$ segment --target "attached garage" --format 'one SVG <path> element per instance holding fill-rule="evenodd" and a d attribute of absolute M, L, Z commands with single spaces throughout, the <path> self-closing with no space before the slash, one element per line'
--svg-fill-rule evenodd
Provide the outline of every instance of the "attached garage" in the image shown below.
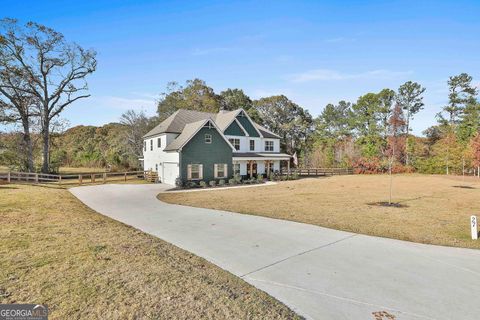
<path fill-rule="evenodd" d="M 171 185 L 175 185 L 176 178 L 179 177 L 179 164 L 176 162 L 163 162 L 162 169 L 161 182 L 167 184 Z"/>

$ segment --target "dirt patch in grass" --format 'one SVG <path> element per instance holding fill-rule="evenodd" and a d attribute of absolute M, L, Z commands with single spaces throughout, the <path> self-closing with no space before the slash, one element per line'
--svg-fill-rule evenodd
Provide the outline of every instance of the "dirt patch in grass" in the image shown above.
<path fill-rule="evenodd" d="M 423 243 L 473 248 L 480 248 L 480 241 L 470 240 L 470 215 L 475 214 L 480 215 L 480 182 L 479 178 L 426 175 L 398 175 L 393 178 L 393 201 L 402 207 L 378 206 L 369 204 L 387 202 L 389 194 L 389 177 L 385 175 L 354 175 L 352 176 L 337 176 L 326 178 L 311 178 L 294 181 L 282 182 L 277 185 L 256 188 L 254 193 L 247 189 L 223 190 L 206 192 L 161 194 L 158 197 L 163 201 L 191 206 L 210 208 L 302 222 L 347 231 Z M 455 188 L 459 185 L 469 188 Z"/>
<path fill-rule="evenodd" d="M 382 202 L 378 202 L 368 203 L 368 205 L 375 206 L 387 207 L 398 208 L 406 208 L 409 206 L 407 205 L 395 202 L 380 201 Z"/>
<path fill-rule="evenodd" d="M 242 280 L 198 257 L 161 240 L 103 216 L 90 210 L 64 189 L 21 185 L 0 186 L 0 303 L 43 303 L 48 305 L 53 319 L 193 319 L 197 318 L 238 319 L 290 319 L 298 317 L 285 306 L 261 291 L 249 285 Z"/>

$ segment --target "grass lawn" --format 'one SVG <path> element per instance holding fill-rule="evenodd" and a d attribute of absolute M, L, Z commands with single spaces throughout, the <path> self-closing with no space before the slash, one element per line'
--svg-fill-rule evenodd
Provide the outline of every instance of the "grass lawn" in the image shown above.
<path fill-rule="evenodd" d="M 49 306 L 51 319 L 135 319 L 139 318 L 168 319 L 213 318 L 225 319 L 276 318 L 289 319 L 297 317 L 292 311 L 263 292 L 249 285 L 242 280 L 198 257 L 161 240 L 91 211 L 63 188 L 11 184 L 0 186 L 0 303 L 44 303 Z"/>
<path fill-rule="evenodd" d="M 326 178 L 311 178 L 294 181 L 282 182 L 277 185 L 247 189 L 218 190 L 201 192 L 160 194 L 159 199 L 166 202 L 191 206 L 211 208 L 302 222 L 331 228 L 359 233 L 423 243 L 472 248 L 480 248 L 480 241 L 474 241 L 470 239 L 469 217 L 473 214 L 480 215 L 480 179 L 467 176 L 463 182 L 462 177 L 419 175 L 402 175 L 394 176 L 393 199 L 404 207 L 382 207 L 369 203 L 388 201 L 389 189 L 389 177 L 385 175 L 353 175 L 351 176 L 337 176 Z"/>

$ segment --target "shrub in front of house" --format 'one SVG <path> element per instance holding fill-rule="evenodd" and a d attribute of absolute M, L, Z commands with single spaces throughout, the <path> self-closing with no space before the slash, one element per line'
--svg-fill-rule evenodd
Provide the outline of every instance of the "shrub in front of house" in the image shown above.
<path fill-rule="evenodd" d="M 226 180 L 222 179 L 220 180 L 219 181 L 219 186 L 224 186 L 225 185 L 225 181 Z"/>
<path fill-rule="evenodd" d="M 242 181 L 242 176 L 239 174 L 235 174 L 233 178 L 233 180 L 234 180 L 236 184 L 240 184 Z"/>
<path fill-rule="evenodd" d="M 193 188 L 197 187 L 197 183 L 193 181 L 188 181 L 185 186 L 187 188 Z"/>
<path fill-rule="evenodd" d="M 216 185 L 216 181 L 215 180 L 211 180 L 209 183 L 210 187 L 215 187 Z"/>
<path fill-rule="evenodd" d="M 199 187 L 206 188 L 207 187 L 207 183 L 204 181 L 200 181 L 199 185 L 201 186 Z"/>
<path fill-rule="evenodd" d="M 258 183 L 263 183 L 264 181 L 263 175 L 258 175 L 257 180 Z"/>
<path fill-rule="evenodd" d="M 237 184 L 235 179 L 231 178 L 231 180 L 230 178 L 228 182 L 229 184 L 230 185 L 236 185 Z"/>
<path fill-rule="evenodd" d="M 178 188 L 183 188 L 184 186 L 184 184 L 181 178 L 179 177 L 178 176 L 175 180 L 175 186 Z"/>

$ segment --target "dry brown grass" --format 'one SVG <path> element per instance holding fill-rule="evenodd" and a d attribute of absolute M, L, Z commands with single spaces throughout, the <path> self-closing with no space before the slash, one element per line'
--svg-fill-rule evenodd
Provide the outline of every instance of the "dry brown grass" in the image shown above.
<path fill-rule="evenodd" d="M 478 178 L 468 177 L 463 181 L 461 177 L 418 175 L 404 175 L 394 176 L 393 199 L 406 207 L 400 208 L 373 206 L 368 203 L 388 201 L 389 179 L 388 175 L 355 175 L 353 176 L 338 176 L 326 178 L 313 178 L 279 183 L 278 185 L 264 187 L 203 192 L 160 194 L 159 198 L 163 201 L 191 206 L 211 208 L 296 221 L 347 231 L 424 243 L 473 248 L 480 248 L 480 241 L 471 241 L 470 236 L 469 216 L 473 214 L 480 215 L 480 182 Z"/>
<path fill-rule="evenodd" d="M 295 314 L 282 304 L 236 277 L 202 259 L 161 240 L 98 214 L 84 206 L 65 189 L 45 186 L 11 185 L 1 185 L 0 193 L 0 303 L 46 303 L 51 311 L 51 319 L 152 319 L 231 318 L 239 319 L 256 318 L 296 318 Z"/>

